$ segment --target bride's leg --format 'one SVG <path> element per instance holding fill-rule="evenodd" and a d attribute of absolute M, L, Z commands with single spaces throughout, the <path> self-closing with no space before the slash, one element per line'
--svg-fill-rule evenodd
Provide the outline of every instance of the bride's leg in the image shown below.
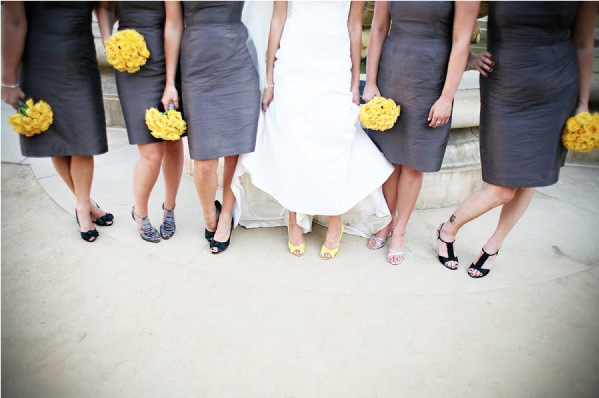
<path fill-rule="evenodd" d="M 394 171 L 383 184 L 382 189 L 386 202 L 392 216 L 391 222 L 372 236 L 367 243 L 368 248 L 373 250 L 382 248 L 385 244 L 389 235 L 393 229 L 396 221 L 398 197 L 398 187 L 401 169 L 402 165 L 394 165 Z"/>
<path fill-rule="evenodd" d="M 304 243 L 303 236 L 303 228 L 297 224 L 297 213 L 295 212 L 289 211 L 288 236 L 289 247 L 293 254 L 300 257 L 303 253 L 301 247 Z"/>
<path fill-rule="evenodd" d="M 330 259 L 334 257 L 339 249 L 341 237 L 343 232 L 343 227 L 340 216 L 329 216 L 329 221 L 325 241 L 321 249 L 321 257 L 324 259 Z"/>

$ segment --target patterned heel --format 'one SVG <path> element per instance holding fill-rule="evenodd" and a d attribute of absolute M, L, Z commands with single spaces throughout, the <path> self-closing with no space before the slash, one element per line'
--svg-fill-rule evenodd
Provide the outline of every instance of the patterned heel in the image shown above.
<path fill-rule="evenodd" d="M 137 218 L 141 219 L 141 229 L 137 229 L 140 234 L 140 237 L 144 240 L 153 243 L 157 243 L 161 241 L 161 237 L 157 230 L 153 227 L 149 220 L 147 216 L 143 217 L 135 214 L 135 206 L 132 207 L 132 217 L 135 222 Z"/>
<path fill-rule="evenodd" d="M 163 202 L 162 208 L 166 213 L 163 219 L 163 223 L 160 226 L 160 234 L 163 240 L 167 240 L 173 237 L 175 233 L 176 227 L 174 212 L 176 205 L 171 209 L 166 209 Z"/>

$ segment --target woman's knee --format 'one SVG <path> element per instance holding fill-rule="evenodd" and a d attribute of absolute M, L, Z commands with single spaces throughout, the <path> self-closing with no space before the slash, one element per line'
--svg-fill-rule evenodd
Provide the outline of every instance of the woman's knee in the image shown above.
<path fill-rule="evenodd" d="M 145 162 L 150 163 L 154 167 L 160 167 L 164 154 L 164 150 L 161 143 L 154 143 L 152 144 L 140 145 L 139 147 L 141 159 Z"/>
<path fill-rule="evenodd" d="M 497 186 L 491 184 L 487 184 L 487 189 L 491 191 L 493 195 L 499 203 L 499 204 L 503 204 L 507 203 L 513 199 L 517 191 L 517 188 L 513 188 Z"/>
<path fill-rule="evenodd" d="M 212 159 L 208 160 L 194 160 L 194 174 L 200 178 L 209 176 L 216 173 L 218 164 L 218 159 Z"/>

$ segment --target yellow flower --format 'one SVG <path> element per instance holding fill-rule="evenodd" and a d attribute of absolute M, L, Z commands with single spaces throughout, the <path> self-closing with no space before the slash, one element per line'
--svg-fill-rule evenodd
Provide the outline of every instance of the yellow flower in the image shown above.
<path fill-rule="evenodd" d="M 574 117 L 579 123 L 584 124 L 585 124 L 591 121 L 592 118 L 589 112 L 581 112 Z"/>
<path fill-rule="evenodd" d="M 569 131 L 575 131 L 579 130 L 581 126 L 579 121 L 574 117 L 572 117 L 568 119 L 566 123 L 566 126 Z"/>
<path fill-rule="evenodd" d="M 150 130 L 151 134 L 155 137 L 165 140 L 179 140 L 186 129 L 186 122 L 181 118 L 181 113 L 175 110 L 168 110 L 163 113 L 159 112 L 156 108 L 151 108 L 146 111 L 146 124 Z"/>
<path fill-rule="evenodd" d="M 569 150 L 577 152 L 587 152 L 599 147 L 599 114 L 596 113 L 591 116 L 588 112 L 582 112 L 577 115 L 568 119 L 562 133 L 562 144 Z"/>
<path fill-rule="evenodd" d="M 17 114 L 11 116 L 8 121 L 13 128 L 15 132 L 29 137 L 44 132 L 49 128 L 53 121 L 53 116 L 51 108 L 46 102 L 40 101 L 34 104 L 33 99 L 28 99 L 27 101 L 18 103 Z"/>
<path fill-rule="evenodd" d="M 143 36 L 136 31 L 131 29 L 127 29 L 116 32 L 106 43 L 106 47 L 107 61 L 117 70 L 123 72 L 134 73 L 140 70 L 141 66 L 145 65 L 150 54 Z"/>
<path fill-rule="evenodd" d="M 361 122 L 366 128 L 374 130 L 384 131 L 390 129 L 395 123 L 400 113 L 400 107 L 391 99 L 386 99 L 382 97 L 375 97 L 366 104 L 360 107 L 359 116 Z"/>

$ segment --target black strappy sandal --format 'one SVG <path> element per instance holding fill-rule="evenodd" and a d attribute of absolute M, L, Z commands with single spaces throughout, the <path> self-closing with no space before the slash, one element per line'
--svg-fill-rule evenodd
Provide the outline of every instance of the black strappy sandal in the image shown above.
<path fill-rule="evenodd" d="M 163 240 L 167 240 L 173 237 L 176 229 L 176 225 L 173 211 L 174 211 L 176 205 L 171 209 L 166 209 L 163 202 L 162 209 L 167 212 L 164 217 L 163 222 L 160 226 L 160 234 Z"/>
<path fill-rule="evenodd" d="M 215 203 L 216 213 L 216 224 L 218 225 L 219 218 L 222 208 L 222 207 L 221 203 L 217 200 L 215 200 L 214 205 Z M 216 230 L 214 231 L 209 231 L 206 227 L 205 229 L 205 238 L 209 241 L 207 242 L 211 242 L 214 237 Z"/>
<path fill-rule="evenodd" d="M 447 242 L 442 239 L 440 235 L 444 223 L 442 223 L 437 230 L 437 239 L 444 243 L 447 247 L 448 257 L 444 257 L 440 255 L 437 256 L 439 260 L 444 267 L 450 270 L 457 270 L 459 265 L 454 268 L 447 265 L 448 262 L 452 262 L 459 263 L 458 258 L 454 252 L 453 244 L 455 240 L 451 242 Z"/>
<path fill-rule="evenodd" d="M 234 221 L 232 217 L 231 224 L 231 230 L 229 235 L 229 239 L 225 242 L 219 242 L 213 239 L 210 241 L 210 245 L 211 253 L 214 254 L 218 254 L 226 250 L 229 246 L 233 229 L 234 225 Z M 217 251 L 212 251 L 213 247 L 217 249 Z"/>
<path fill-rule="evenodd" d="M 113 222 L 114 218 L 113 214 L 107 212 L 102 216 L 100 217 L 95 220 L 92 220 L 93 223 L 99 226 L 109 226 L 113 225 Z M 99 209 L 101 209 L 99 205 L 92 199 L 90 197 L 90 201 Z"/>
<path fill-rule="evenodd" d="M 490 273 L 490 269 L 482 268 L 486 262 L 489 257 L 495 256 L 500 252 L 498 251 L 492 255 L 488 253 L 482 248 L 483 253 L 480 257 L 476 263 L 472 263 L 468 270 L 468 271 L 473 270 L 480 272 L 480 275 L 474 275 L 470 272 L 467 274 L 472 278 L 480 278 L 484 277 Z"/>
<path fill-rule="evenodd" d="M 94 229 L 93 230 L 89 230 L 86 232 L 82 232 L 80 231 L 81 238 L 87 242 L 95 242 L 99 236 L 98 230 Z M 78 218 L 77 209 L 75 209 L 76 220 L 78 225 L 80 225 L 79 219 Z"/>

